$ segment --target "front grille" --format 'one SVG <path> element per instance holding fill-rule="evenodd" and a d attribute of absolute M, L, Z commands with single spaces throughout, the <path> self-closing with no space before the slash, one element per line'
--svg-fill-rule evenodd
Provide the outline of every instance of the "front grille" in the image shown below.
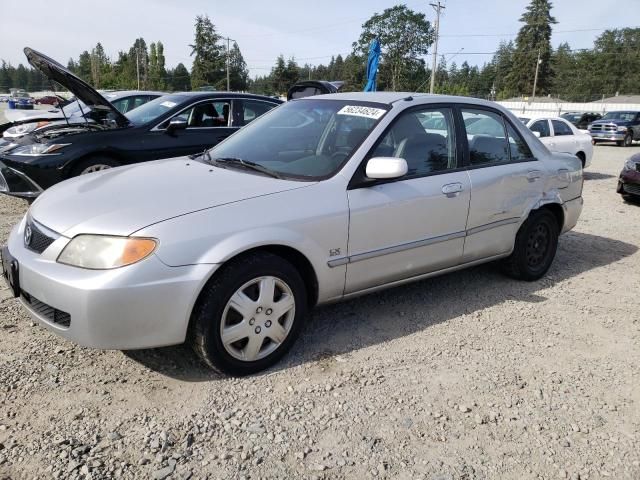
<path fill-rule="evenodd" d="M 27 248 L 40 254 L 44 252 L 55 240 L 55 238 L 52 238 L 43 233 L 36 225 L 33 221 L 28 221 L 27 225 L 24 229 L 30 229 L 31 233 L 27 244 L 27 237 L 25 231 L 25 244 Z"/>
<path fill-rule="evenodd" d="M 638 184 L 624 184 L 623 187 L 624 192 L 627 193 L 635 195 L 640 195 L 640 185 Z"/>
<path fill-rule="evenodd" d="M 26 292 L 22 291 L 22 296 L 26 302 L 33 310 L 35 312 L 49 321 L 63 327 L 68 328 L 71 322 L 71 318 L 69 313 L 57 309 L 39 300 Z"/>
<path fill-rule="evenodd" d="M 615 125 L 601 125 L 597 124 L 591 126 L 591 130 L 594 131 L 617 132 L 617 126 Z"/>

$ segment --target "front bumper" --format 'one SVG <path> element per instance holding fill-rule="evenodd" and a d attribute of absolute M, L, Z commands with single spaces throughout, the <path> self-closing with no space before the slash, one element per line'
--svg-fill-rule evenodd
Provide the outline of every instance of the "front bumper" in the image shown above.
<path fill-rule="evenodd" d="M 0 192 L 10 195 L 23 198 L 36 198 L 43 190 L 36 182 L 24 173 L 19 170 L 10 167 L 1 161 L 0 162 Z"/>
<path fill-rule="evenodd" d="M 588 131 L 592 138 L 592 140 L 613 141 L 623 141 L 626 135 L 626 132 L 601 131 Z"/>
<path fill-rule="evenodd" d="M 629 195 L 633 195 L 640 196 L 640 171 L 630 170 L 623 170 L 620 175 L 617 188 L 617 193 Z"/>
<path fill-rule="evenodd" d="M 129 349 L 150 348 L 183 343 L 186 337 L 189 319 L 198 294 L 216 266 L 212 265 L 194 265 L 178 267 L 168 267 L 155 254 L 136 264 L 112 270 L 88 270 L 59 264 L 55 260 L 69 240 L 65 237 L 59 237 L 41 255 L 24 247 L 23 238 L 25 223 L 24 219 L 10 234 L 8 245 L 9 252 L 19 263 L 19 285 L 22 293 L 20 301 L 34 319 L 55 333 L 83 346 L 105 349 Z M 58 314 L 67 314 L 62 322 Z"/>

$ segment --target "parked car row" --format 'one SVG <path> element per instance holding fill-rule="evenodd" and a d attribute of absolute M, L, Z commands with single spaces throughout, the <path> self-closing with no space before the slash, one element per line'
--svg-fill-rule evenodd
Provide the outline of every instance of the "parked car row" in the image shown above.
<path fill-rule="evenodd" d="M 77 99 L 47 117 L 13 126 L 4 131 L 0 147 L 0 192 L 25 198 L 35 198 L 45 189 L 67 178 L 117 166 L 158 159 L 200 153 L 216 144 L 240 128 L 279 104 L 280 100 L 256 95 L 205 91 L 164 95 L 159 92 L 120 92 L 107 94 L 106 98 L 81 79 L 47 56 L 27 48 L 25 53 L 30 64 L 74 94 Z"/>

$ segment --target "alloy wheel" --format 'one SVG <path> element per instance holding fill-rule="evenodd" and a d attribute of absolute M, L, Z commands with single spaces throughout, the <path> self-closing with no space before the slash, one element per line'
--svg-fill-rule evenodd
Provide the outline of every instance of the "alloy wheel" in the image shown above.
<path fill-rule="evenodd" d="M 92 165 L 87 167 L 80 172 L 80 175 L 82 175 L 95 172 L 104 170 L 112 168 L 110 165 L 102 164 L 94 164 Z"/>

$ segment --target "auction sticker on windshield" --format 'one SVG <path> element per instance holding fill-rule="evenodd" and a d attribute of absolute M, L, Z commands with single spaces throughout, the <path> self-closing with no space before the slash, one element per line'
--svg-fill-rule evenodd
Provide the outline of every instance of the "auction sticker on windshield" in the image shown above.
<path fill-rule="evenodd" d="M 359 106 L 347 105 L 337 112 L 338 115 L 347 115 L 363 117 L 377 120 L 385 114 L 387 110 L 376 108 L 371 107 Z"/>
<path fill-rule="evenodd" d="M 161 105 L 168 108 L 172 108 L 177 105 L 177 103 L 170 101 L 165 101 L 161 103 Z"/>

